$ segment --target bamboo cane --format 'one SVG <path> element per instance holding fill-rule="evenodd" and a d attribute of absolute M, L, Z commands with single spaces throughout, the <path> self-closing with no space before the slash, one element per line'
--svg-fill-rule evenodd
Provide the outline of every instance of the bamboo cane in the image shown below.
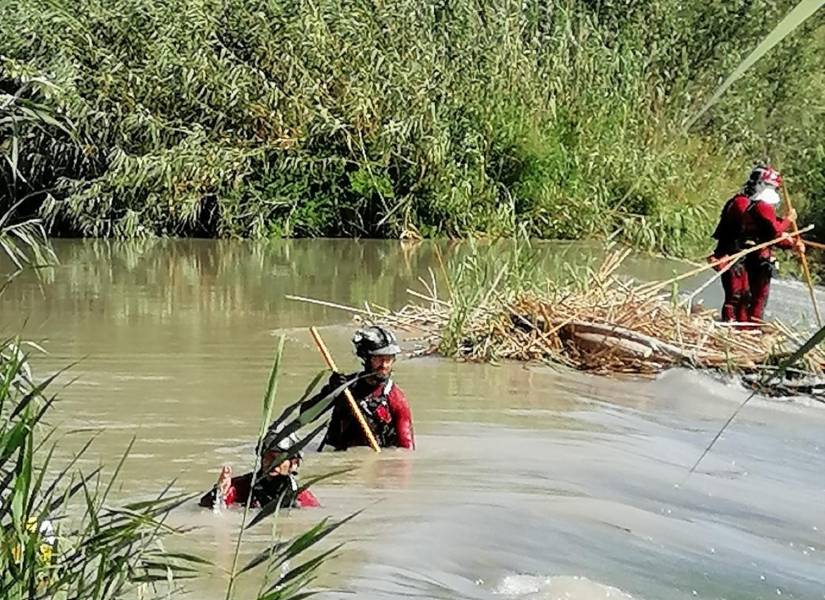
<path fill-rule="evenodd" d="M 380 448 L 371 429 L 357 405 L 353 396 L 349 388 L 345 388 L 344 393 L 352 412 L 359 424 L 368 440 L 370 445 L 375 452 L 380 452 Z M 327 364 L 333 371 L 338 371 L 333 359 L 316 328 L 310 326 L 310 332 L 324 359 Z"/>
<path fill-rule="evenodd" d="M 360 314 L 370 316 L 374 316 L 372 311 L 326 301 L 310 298 L 286 294 L 284 298 L 291 300 L 295 300 L 343 310 L 356 314 Z"/>
<path fill-rule="evenodd" d="M 825 250 L 825 244 L 805 239 L 800 238 L 804 243 L 807 247 L 808 246 L 818 249 L 822 249 Z"/>
<path fill-rule="evenodd" d="M 643 294 L 651 294 L 667 287 L 677 282 L 691 277 L 710 269 L 726 263 L 731 265 L 737 260 L 751 253 L 773 245 L 783 240 L 782 236 L 774 239 L 743 250 L 722 260 L 717 260 L 665 281 L 657 282 L 648 285 L 639 286 L 638 291 Z M 789 235 L 793 236 L 797 236 L 813 229 L 813 225 L 810 225 Z M 723 267 L 723 272 L 728 269 Z"/>
<path fill-rule="evenodd" d="M 800 252 L 799 255 L 802 268 L 806 281 L 817 321 L 818 327 L 823 327 L 822 319 L 818 305 L 816 301 L 815 293 L 806 256 L 804 252 Z M 792 213 L 793 209 L 786 185 L 782 184 L 782 190 L 786 203 L 788 213 Z M 791 222 L 795 233 L 799 232 L 795 217 Z"/>

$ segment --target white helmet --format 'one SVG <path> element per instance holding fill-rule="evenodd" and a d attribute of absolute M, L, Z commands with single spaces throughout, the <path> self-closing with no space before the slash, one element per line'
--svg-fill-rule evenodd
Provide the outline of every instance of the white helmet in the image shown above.
<path fill-rule="evenodd" d="M 395 335 L 388 329 L 379 325 L 373 325 L 356 331 L 352 340 L 358 357 L 365 361 L 369 360 L 371 356 L 385 355 L 394 356 L 400 353 L 400 348 L 397 342 Z"/>
<path fill-rule="evenodd" d="M 300 438 L 295 432 L 281 439 L 275 444 L 275 442 L 283 428 L 281 424 L 278 428 L 269 430 L 264 437 L 261 446 L 263 452 L 268 451 L 277 450 L 281 452 L 287 452 L 294 445 L 300 442 Z M 296 455 L 299 459 L 303 459 L 303 452 L 299 451 Z"/>

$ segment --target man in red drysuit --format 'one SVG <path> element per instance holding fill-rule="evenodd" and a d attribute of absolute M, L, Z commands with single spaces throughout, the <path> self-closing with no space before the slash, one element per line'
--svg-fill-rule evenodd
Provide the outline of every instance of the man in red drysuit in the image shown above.
<path fill-rule="evenodd" d="M 396 338 L 391 331 L 381 326 L 371 326 L 356 331 L 353 341 L 357 355 L 363 362 L 363 370 L 359 373 L 347 375 L 333 373 L 328 382 L 316 395 L 301 406 L 302 413 L 348 381 L 353 381 L 348 387 L 358 407 L 380 447 L 397 447 L 414 450 L 415 444 L 411 411 L 405 394 L 391 378 L 392 369 L 396 356 L 400 351 Z M 342 392 L 332 404 L 332 413 L 329 425 L 320 449 L 328 444 L 336 450 L 344 450 L 353 446 L 368 445 L 368 441 Z"/>
<path fill-rule="evenodd" d="M 749 247 L 782 237 L 774 246 L 804 252 L 804 245 L 801 240 L 795 240 L 787 233 L 796 219 L 796 212 L 792 210 L 786 219 L 777 218 L 776 208 L 780 201 L 779 191 L 782 181 L 780 174 L 769 166 L 759 166 L 753 169 L 742 191 L 727 201 L 722 210 L 719 221 L 713 236 L 717 241 L 717 245 L 710 259 L 721 262 L 716 268 L 721 269 L 728 265 L 729 257 Z M 725 297 L 721 317 L 723 321 L 752 322 L 761 321 L 768 298 L 771 279 L 775 268 L 771 245 L 739 259 L 721 277 Z"/>

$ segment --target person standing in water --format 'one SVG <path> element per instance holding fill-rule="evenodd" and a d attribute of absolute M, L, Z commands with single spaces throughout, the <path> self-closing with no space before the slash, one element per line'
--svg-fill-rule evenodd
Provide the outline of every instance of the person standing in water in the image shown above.
<path fill-rule="evenodd" d="M 391 378 L 393 366 L 400 351 L 395 335 L 383 326 L 370 326 L 356 331 L 352 341 L 357 355 L 362 361 L 363 367 L 360 372 L 347 375 L 334 372 L 320 392 L 305 402 L 300 409 L 302 414 L 336 389 L 350 381 L 349 389 L 358 407 L 381 447 L 397 447 L 414 450 L 415 444 L 411 411 L 405 394 Z M 345 450 L 350 447 L 370 445 L 354 414 L 344 394 L 340 393 L 331 404 L 332 414 L 320 451 L 326 444 L 337 450 Z"/>
<path fill-rule="evenodd" d="M 717 245 L 709 260 L 720 262 L 715 268 L 719 270 L 728 265 L 730 256 L 755 245 L 781 238 L 775 245 L 780 248 L 805 252 L 805 246 L 801 240 L 792 238 L 787 232 L 796 220 L 796 211 L 792 209 L 785 219 L 777 217 L 776 209 L 780 202 L 781 175 L 770 166 L 757 166 L 752 171 L 742 190 L 726 202 L 721 212 L 720 218 L 712 237 L 717 240 Z M 720 316 L 723 321 L 752 322 L 762 321 L 764 310 L 768 300 L 771 280 L 775 269 L 775 259 L 769 246 L 739 259 L 721 276 L 724 293 L 724 300 Z"/>

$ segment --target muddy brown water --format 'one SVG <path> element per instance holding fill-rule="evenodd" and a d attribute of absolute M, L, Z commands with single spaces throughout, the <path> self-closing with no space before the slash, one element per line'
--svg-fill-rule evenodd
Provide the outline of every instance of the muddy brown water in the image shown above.
<path fill-rule="evenodd" d="M 307 454 L 304 476 L 349 466 L 350 472 L 316 486 L 322 509 L 292 512 L 278 523 L 283 534 L 295 534 L 325 516 L 342 517 L 362 508 L 364 512 L 334 535 L 330 543 L 347 542 L 337 559 L 325 565 L 319 584 L 329 589 L 321 598 L 568 599 L 625 598 L 825 598 L 825 406 L 802 399 L 752 401 L 690 480 L 685 472 L 746 393 L 737 383 L 678 369 L 651 381 L 616 380 L 536 366 L 463 364 L 433 357 L 399 360 L 395 378 L 412 403 L 418 447 L 414 454 L 397 451 Z M 242 470 L 251 460 L 264 386 L 279 333 L 287 338 L 278 404 L 295 399 L 322 365 L 306 328 L 317 324 L 343 369 L 357 367 L 348 342 L 354 326 L 346 312 L 285 300 L 284 294 L 299 294 L 361 307 L 365 300 L 396 308 L 440 268 L 431 244 L 408 248 L 394 242 L 330 240 L 272 242 L 156 241 L 129 243 L 57 240 L 60 265 L 38 279 L 24 273 L 0 298 L 4 334 L 21 332 L 49 351 L 34 362 L 41 376 L 77 360 L 52 420 L 64 434 L 66 452 L 86 439 L 69 431 L 88 427 L 100 431 L 85 465 L 115 464 L 133 435 L 137 439 L 117 492 L 120 498 L 146 497 L 174 479 L 176 491 L 208 490 L 221 463 Z M 174 543 L 227 568 L 241 516 L 235 510 L 217 514 L 188 505 L 173 514 L 174 523 L 198 528 Z M 805 290 L 796 283 L 776 283 L 770 310 L 794 317 L 807 309 Z M 593 246 L 548 244 L 541 249 L 547 271 L 599 254 Z M 637 256 L 624 269 L 642 279 L 664 278 L 684 266 Z M 193 598 L 222 599 L 225 579 L 218 571 L 187 585 Z M 250 534 L 243 557 L 262 549 L 270 530 Z M 240 583 L 241 598 L 256 590 L 260 581 L 253 575 Z M 719 291 L 712 285 L 706 303 L 718 303 Z M 467 250 L 441 245 L 446 257 Z"/>

